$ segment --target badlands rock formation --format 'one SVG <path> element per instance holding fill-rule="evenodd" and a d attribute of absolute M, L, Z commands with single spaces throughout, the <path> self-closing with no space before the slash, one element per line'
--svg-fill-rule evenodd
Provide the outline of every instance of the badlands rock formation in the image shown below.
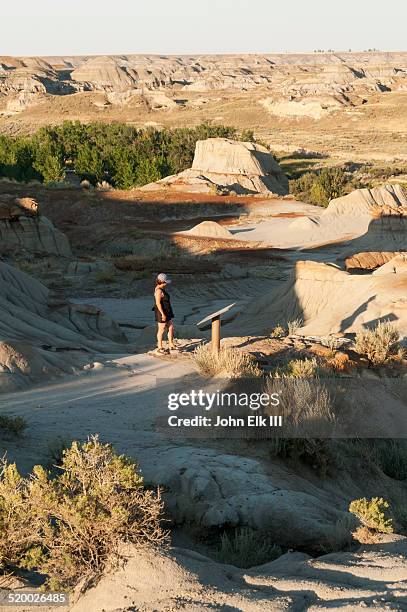
<path fill-rule="evenodd" d="M 165 188 L 186 192 L 213 193 L 260 194 L 264 196 L 277 194 L 284 195 L 288 193 L 288 180 L 275 160 L 268 150 L 263 146 L 249 142 L 242 142 L 221 138 L 211 138 L 204 141 L 197 141 L 192 168 L 184 171 L 177 175 L 173 175 L 146 186 L 142 189 L 149 191 Z"/>
<path fill-rule="evenodd" d="M 305 218 L 294 221 L 290 224 L 289 233 L 297 238 L 299 244 L 321 244 L 333 241 L 351 241 L 348 256 L 365 251 L 399 251 L 407 250 L 407 196 L 405 190 L 399 185 L 388 184 L 377 188 L 356 190 L 346 196 L 332 200 L 326 210 L 317 218 Z"/>
<path fill-rule="evenodd" d="M 236 326 L 246 334 L 259 333 L 269 333 L 272 328 L 280 323 L 286 325 L 288 321 L 298 319 L 304 321 L 300 332 L 308 335 L 323 335 L 340 332 L 356 332 L 365 327 L 372 326 L 383 320 L 390 320 L 396 325 L 402 338 L 407 339 L 407 270 L 405 265 L 392 265 L 392 261 L 384 265 L 383 272 L 380 267 L 370 275 L 352 275 L 332 265 L 310 261 L 298 262 L 292 275 L 282 287 L 257 299 L 244 308 L 231 327 Z"/>
<path fill-rule="evenodd" d="M 220 564 L 196 552 L 181 548 L 173 548 L 166 554 L 151 550 L 139 550 L 129 546 L 123 549 L 124 565 L 119 569 L 104 576 L 98 584 L 90 589 L 73 604 L 72 612 L 87 612 L 91 609 L 102 609 L 108 612 L 119 610 L 154 610 L 158 612 L 181 610 L 200 612 L 211 609 L 218 610 L 239 610 L 247 612 L 315 611 L 327 609 L 353 611 L 373 606 L 376 610 L 401 609 L 407 594 L 407 566 L 405 560 L 407 552 L 407 539 L 399 536 L 383 537 L 383 542 L 351 552 L 331 553 L 314 559 L 305 553 L 289 552 L 272 562 L 247 570 L 242 570 L 230 565 Z"/>
<path fill-rule="evenodd" d="M 234 237 L 229 230 L 218 223 L 211 221 L 203 221 L 189 230 L 181 233 L 185 235 L 190 235 L 202 237 L 211 238 L 226 239 Z"/>
<path fill-rule="evenodd" d="M 0 198 L 0 254 L 4 254 L 17 249 L 21 252 L 25 250 L 31 253 L 52 254 L 63 256 L 70 256 L 71 250 L 67 237 L 61 232 L 46 218 L 39 214 L 37 202 L 29 198 L 16 198 L 12 195 L 2 194 Z"/>
<path fill-rule="evenodd" d="M 227 90 L 249 90 L 260 86 L 289 101 L 311 96 L 333 96 L 347 104 L 350 98 L 360 98 L 368 92 L 394 90 L 406 88 L 407 53 L 377 53 L 282 54 L 171 56 L 140 55 L 27 58 L 0 57 L 0 94 L 15 96 L 21 91 L 38 95 L 46 93 L 54 95 L 73 93 L 86 90 L 99 91 L 153 90 L 159 88 L 183 90 L 186 95 L 190 91 Z"/>
<path fill-rule="evenodd" d="M 377 251 L 367 252 L 357 253 L 345 258 L 345 266 L 347 271 L 372 271 L 382 266 L 396 257 L 398 254 L 397 252 Z"/>
<path fill-rule="evenodd" d="M 124 352 L 126 339 L 116 324 L 100 310 L 93 306 L 71 304 L 65 300 L 51 295 L 48 289 L 39 282 L 15 268 L 4 263 L 0 263 L 0 391 L 9 390 L 35 380 L 61 373 L 72 372 L 73 365 L 80 365 L 83 360 L 83 354 L 91 352 Z"/>

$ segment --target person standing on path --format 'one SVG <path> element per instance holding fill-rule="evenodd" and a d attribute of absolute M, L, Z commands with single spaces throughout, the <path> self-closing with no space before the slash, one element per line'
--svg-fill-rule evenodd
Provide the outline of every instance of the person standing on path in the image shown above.
<path fill-rule="evenodd" d="M 166 288 L 171 282 L 166 273 L 161 273 L 157 276 L 154 294 L 155 302 L 154 311 L 155 309 L 155 318 L 158 326 L 157 333 L 157 354 L 166 354 L 170 351 L 176 351 L 178 350 L 174 343 L 174 327 L 173 323 L 174 313 L 171 304 L 170 296 L 166 290 Z M 163 348 L 163 337 L 166 330 L 168 334 L 169 351 Z"/>

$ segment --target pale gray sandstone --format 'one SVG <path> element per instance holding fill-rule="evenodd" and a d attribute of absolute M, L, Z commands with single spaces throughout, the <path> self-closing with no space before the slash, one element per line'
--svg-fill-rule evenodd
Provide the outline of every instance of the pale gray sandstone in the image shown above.
<path fill-rule="evenodd" d="M 15 251 L 27 251 L 31 253 L 54 255 L 69 257 L 72 252 L 67 237 L 53 225 L 51 221 L 39 213 L 38 204 L 32 198 L 16 198 L 12 195 L 2 194 L 0 198 L 0 253 L 4 254 Z"/>
<path fill-rule="evenodd" d="M 82 365 L 85 353 L 89 353 L 85 360 L 89 361 L 89 355 L 96 353 L 119 353 L 126 352 L 126 338 L 116 323 L 95 306 L 83 304 L 73 304 L 52 294 L 44 285 L 21 271 L 0 261 L 0 364 L 2 368 L 0 375 L 0 390 L 5 391 L 60 373 L 72 373 L 73 367 Z"/>
<path fill-rule="evenodd" d="M 242 142 L 224 138 L 210 138 L 196 143 L 195 153 L 192 168 L 175 175 L 170 176 L 145 186 L 142 190 L 151 191 L 167 188 L 178 191 L 214 194 L 219 193 L 235 193 L 240 195 L 247 194 L 267 196 L 274 195 L 284 195 L 288 193 L 288 180 L 268 149 L 260 145 L 250 142 Z"/>
<path fill-rule="evenodd" d="M 183 548 L 172 548 L 168 553 L 138 549 L 132 546 L 123 547 L 122 552 L 124 563 L 115 571 L 109 572 L 83 595 L 77 591 L 71 612 L 86 612 L 91 609 L 102 609 L 107 612 L 132 610 L 166 612 L 170 610 L 187 610 L 193 612 L 232 610 L 247 612 L 265 612 L 335 610 L 351 612 L 369 607 L 379 610 L 402 610 L 407 593 L 406 539 L 399 536 L 384 536 L 381 543 L 361 548 L 353 552 L 341 552 L 324 555 L 314 559 L 305 553 L 289 552 L 272 562 L 246 570 L 219 563 L 199 553 Z"/>

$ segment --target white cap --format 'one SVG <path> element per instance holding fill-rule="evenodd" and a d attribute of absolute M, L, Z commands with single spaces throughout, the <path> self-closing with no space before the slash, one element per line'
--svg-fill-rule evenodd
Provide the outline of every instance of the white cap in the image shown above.
<path fill-rule="evenodd" d="M 164 273 L 160 273 L 157 277 L 157 279 L 160 283 L 164 283 L 168 284 L 172 282 L 168 276 Z"/>

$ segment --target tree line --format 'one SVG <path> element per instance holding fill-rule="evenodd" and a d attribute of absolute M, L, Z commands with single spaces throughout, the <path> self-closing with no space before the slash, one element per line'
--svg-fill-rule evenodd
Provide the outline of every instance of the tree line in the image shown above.
<path fill-rule="evenodd" d="M 65 121 L 61 125 L 41 127 L 33 136 L 15 136 L 0 135 L 0 176 L 24 182 L 36 180 L 46 184 L 64 181 L 68 170 L 73 170 L 81 180 L 85 179 L 94 185 L 105 180 L 116 188 L 125 189 L 143 185 L 182 171 L 191 166 L 197 141 L 213 137 L 222 137 L 254 142 L 253 132 L 249 130 L 239 133 L 235 128 L 221 125 L 202 124 L 193 128 L 158 129 L 152 128 L 141 129 L 122 123 L 105 124 L 96 122 L 85 124 L 78 121 Z"/>

